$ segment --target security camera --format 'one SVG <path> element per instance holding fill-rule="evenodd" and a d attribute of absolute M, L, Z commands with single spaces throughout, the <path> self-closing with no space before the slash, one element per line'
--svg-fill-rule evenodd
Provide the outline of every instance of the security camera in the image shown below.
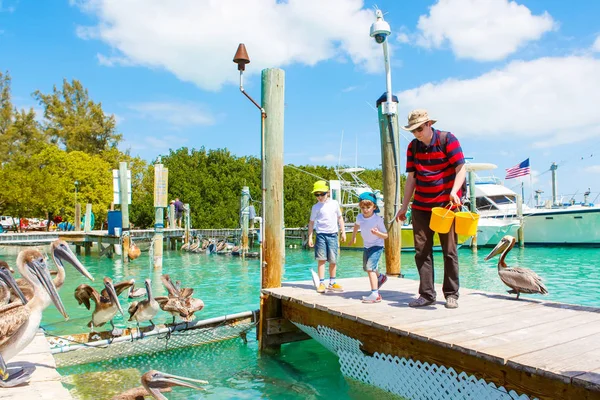
<path fill-rule="evenodd" d="M 377 20 L 371 25 L 370 32 L 370 36 L 374 38 L 377 43 L 380 44 L 384 43 L 386 39 L 391 33 L 390 25 L 385 21 L 383 19 L 383 15 L 381 10 L 376 10 L 376 14 Z"/>

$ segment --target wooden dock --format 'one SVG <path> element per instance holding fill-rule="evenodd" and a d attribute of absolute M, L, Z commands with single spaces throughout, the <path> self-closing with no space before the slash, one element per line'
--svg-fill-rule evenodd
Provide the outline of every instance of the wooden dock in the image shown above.
<path fill-rule="evenodd" d="M 272 315 L 268 322 L 269 340 L 274 344 L 301 339 L 302 333 L 294 332 L 295 327 L 286 320 L 312 328 L 326 327 L 361 342 L 360 349 L 366 356 L 378 353 L 452 368 L 459 374 L 463 372 L 515 392 L 542 399 L 600 399 L 600 309 L 527 299 L 514 300 L 515 296 L 494 294 L 476 290 L 461 289 L 458 309 L 445 309 L 441 287 L 437 286 L 438 301 L 435 305 L 416 309 L 408 307 L 408 303 L 418 291 L 418 281 L 391 277 L 381 291 L 383 302 L 375 304 L 362 304 L 361 297 L 369 293 L 368 281 L 365 277 L 337 280 L 346 290 L 342 293 L 317 294 L 311 281 L 285 283 L 282 288 L 265 289 L 266 301 L 273 302 L 280 315 Z"/>

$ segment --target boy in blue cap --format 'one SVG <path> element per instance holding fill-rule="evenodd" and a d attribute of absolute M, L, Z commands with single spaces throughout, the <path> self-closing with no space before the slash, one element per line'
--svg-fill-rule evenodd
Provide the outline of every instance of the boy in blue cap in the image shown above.
<path fill-rule="evenodd" d="M 367 272 L 371 288 L 371 295 L 362 298 L 363 303 L 378 303 L 382 299 L 378 289 L 387 281 L 387 276 L 378 272 L 378 263 L 384 248 L 384 240 L 388 238 L 387 231 L 382 217 L 378 215 L 379 210 L 375 194 L 370 192 L 364 192 L 359 197 L 359 205 L 361 212 L 356 219 L 350 244 L 353 245 L 356 241 L 356 235 L 360 226 L 364 245 L 363 256 L 363 269 Z"/>

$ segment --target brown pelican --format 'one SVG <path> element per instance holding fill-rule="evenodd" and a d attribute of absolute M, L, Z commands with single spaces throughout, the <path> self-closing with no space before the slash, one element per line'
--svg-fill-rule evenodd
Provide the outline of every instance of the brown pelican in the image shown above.
<path fill-rule="evenodd" d="M 179 280 L 174 284 L 171 280 L 169 274 L 165 274 L 160 277 L 163 283 L 168 292 L 168 297 L 162 296 L 160 300 L 157 298 L 163 310 L 169 312 L 173 315 L 173 323 L 175 322 L 175 318 L 178 314 L 186 323 L 194 319 L 194 313 L 203 309 L 204 305 L 203 301 L 192 297 L 194 291 L 193 288 L 181 288 Z M 170 309 L 163 308 L 163 303 L 169 301 Z"/>
<path fill-rule="evenodd" d="M 112 333 L 116 336 L 120 335 L 121 331 L 116 329 L 112 320 L 118 311 L 124 316 L 118 297 L 125 289 L 131 289 L 135 282 L 133 279 L 121 282 L 115 285 L 110 277 L 104 277 L 104 288 L 99 294 L 97 290 L 86 284 L 82 284 L 75 289 L 75 298 L 81 306 L 83 303 L 89 311 L 91 308 L 90 300 L 94 300 L 95 308 L 92 314 L 92 320 L 87 324 L 94 332 L 94 328 L 104 325 L 106 322 L 110 322 L 113 329 Z"/>
<path fill-rule="evenodd" d="M 87 269 L 84 267 L 65 241 L 60 239 L 52 242 L 50 250 L 52 258 L 56 267 L 57 271 L 51 271 L 52 275 L 56 274 L 56 276 L 53 280 L 54 287 L 58 290 L 63 286 L 66 276 L 63 261 L 65 261 L 72 265 L 75 269 L 90 280 L 94 282 L 94 279 Z M 33 290 L 26 280 L 22 279 L 18 279 L 17 281 L 22 291 L 29 300 L 33 295 Z"/>
<path fill-rule="evenodd" d="M 504 260 L 507 254 L 514 246 L 516 239 L 512 236 L 506 234 L 497 245 L 484 259 L 486 261 L 499 254 L 502 253 L 498 263 L 498 274 L 503 283 L 512 289 L 507 293 L 517 294 L 517 300 L 521 293 L 534 293 L 547 294 L 548 290 L 543 283 L 541 278 L 534 272 L 526 268 L 514 267 L 508 267 Z"/>
<path fill-rule="evenodd" d="M 142 386 L 128 390 L 112 398 L 112 400 L 135 400 L 142 399 L 147 396 L 151 396 L 155 399 L 162 400 L 166 400 L 168 399 L 161 393 L 171 391 L 174 386 L 188 387 L 197 390 L 203 390 L 205 389 L 187 382 L 193 382 L 203 384 L 208 384 L 207 381 L 188 378 L 169 374 L 155 370 L 151 370 L 142 375 L 141 380 Z"/>
<path fill-rule="evenodd" d="M 152 325 L 152 330 L 154 329 L 155 325 L 152 320 L 156 315 L 160 309 L 157 301 L 153 298 L 151 288 L 151 282 L 149 279 L 145 279 L 145 284 L 147 296 L 146 300 L 138 301 L 140 302 L 135 301 L 130 304 L 128 311 L 130 315 L 129 321 L 135 320 L 137 324 L 138 330 L 141 334 L 139 324 L 140 322 L 149 321 Z"/>
<path fill-rule="evenodd" d="M 53 284 L 43 255 L 37 249 L 28 249 L 20 252 L 17 258 L 17 268 L 23 277 L 33 289 L 33 297 L 24 305 L 19 302 L 11 303 L 0 308 L 0 354 L 4 361 L 8 361 L 28 345 L 33 339 L 39 327 L 43 311 L 50 302 L 54 304 L 64 317 L 68 319 L 64 306 Z M 23 373 L 20 369 L 18 374 Z"/>
<path fill-rule="evenodd" d="M 27 300 L 23 293 L 19 288 L 18 285 L 11 272 L 13 272 L 6 262 L 0 260 L 0 307 L 6 305 L 10 302 L 11 298 L 11 289 L 18 297 L 21 301 L 22 304 L 27 304 Z"/>

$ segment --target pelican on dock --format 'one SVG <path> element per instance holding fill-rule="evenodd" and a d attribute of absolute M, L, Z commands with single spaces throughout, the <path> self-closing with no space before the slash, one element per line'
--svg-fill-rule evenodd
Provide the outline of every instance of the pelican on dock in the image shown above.
<path fill-rule="evenodd" d="M 145 283 L 147 299 L 140 301 L 135 301 L 130 304 L 128 311 L 130 315 L 129 321 L 136 321 L 141 337 L 139 322 L 149 321 L 154 329 L 155 325 L 152 320 L 156 315 L 160 308 L 158 302 L 153 298 L 151 287 L 151 281 L 146 278 Z"/>
<path fill-rule="evenodd" d="M 514 247 L 516 240 L 513 236 L 505 235 L 496 246 L 484 259 L 486 261 L 501 253 L 498 263 L 498 275 L 504 284 L 511 288 L 507 293 L 517 294 L 516 299 L 519 299 L 520 293 L 526 293 L 533 294 L 537 293 L 546 295 L 549 292 L 543 283 L 541 278 L 534 272 L 526 268 L 516 267 L 508 267 L 504 260 L 509 251 Z"/>
<path fill-rule="evenodd" d="M 113 322 L 114 317 L 119 311 L 124 318 L 124 313 L 119 301 L 118 296 L 126 289 L 131 289 L 135 282 L 133 279 L 126 281 L 122 281 L 115 285 L 110 277 L 105 277 L 103 281 L 104 283 L 104 288 L 99 294 L 97 290 L 86 284 L 82 284 L 75 289 L 75 298 L 81 306 L 83 303 L 89 311 L 91 307 L 90 299 L 96 304 L 92 315 L 92 319 L 87 325 L 93 330 L 109 322 L 113 329 L 112 333 L 116 336 L 121 335 L 121 331 L 116 329 Z"/>
<path fill-rule="evenodd" d="M 82 264 L 77 257 L 72 251 L 67 243 L 63 240 L 59 239 L 51 243 L 50 252 L 51 256 L 56 268 L 56 271 L 50 271 L 50 275 L 56 275 L 53 280 L 54 286 L 58 292 L 65 282 L 66 274 L 63 262 L 67 262 L 72 265 L 75 269 L 91 281 L 95 281 L 93 277 L 89 272 Z M 30 300 L 33 295 L 33 289 L 26 280 L 21 278 L 16 280 L 25 296 Z"/>
<path fill-rule="evenodd" d="M 155 399 L 160 400 L 168 400 L 161 392 L 170 392 L 174 386 L 186 387 L 198 390 L 205 390 L 204 388 L 188 383 L 191 382 L 202 384 L 208 384 L 207 381 L 195 379 L 169 374 L 160 371 L 152 370 L 142 375 L 141 380 L 142 386 L 128 390 L 112 398 L 112 400 L 132 400 L 143 399 L 144 397 L 151 396 Z"/>
<path fill-rule="evenodd" d="M 43 310 L 52 302 L 63 316 L 69 319 L 61 299 L 51 279 L 47 265 L 43 255 L 38 249 L 28 249 L 20 252 L 17 258 L 17 268 L 23 277 L 33 289 L 33 296 L 25 305 L 18 302 L 11 303 L 0 308 L 0 354 L 5 362 L 11 359 L 28 345 L 36 335 L 41 321 Z M 20 367 L 12 374 L 21 376 L 24 372 Z"/>
<path fill-rule="evenodd" d="M 12 274 L 12 270 L 5 261 L 0 261 L 0 308 L 6 305 L 11 301 L 11 297 L 12 293 L 15 293 L 21 301 L 23 305 L 27 303 L 27 300 L 23 293 L 19 288 L 17 283 Z"/>
<path fill-rule="evenodd" d="M 194 313 L 200 311 L 204 308 L 204 302 L 200 299 L 192 297 L 194 290 L 193 288 L 181 288 L 181 284 L 180 281 L 172 282 L 168 274 L 163 274 L 161 279 L 169 294 L 169 298 L 178 298 L 183 306 L 186 310 L 188 315 L 187 319 L 184 318 L 184 321 L 188 322 L 194 319 Z"/>

